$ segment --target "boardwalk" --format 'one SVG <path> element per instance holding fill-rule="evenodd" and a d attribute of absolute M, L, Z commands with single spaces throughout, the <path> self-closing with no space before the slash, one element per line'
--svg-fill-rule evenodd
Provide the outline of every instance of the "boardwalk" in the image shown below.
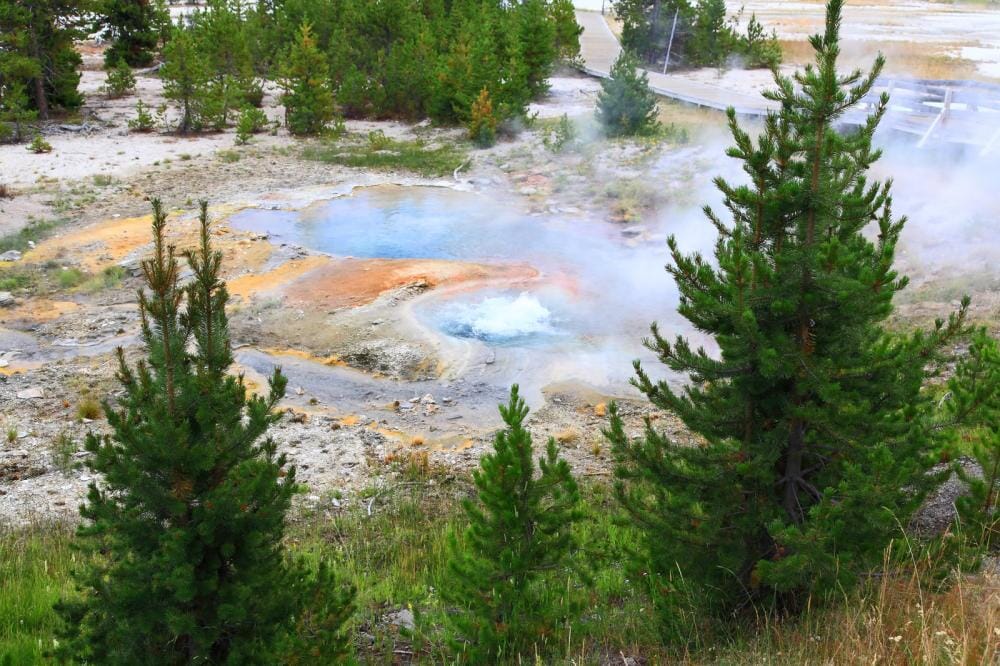
<path fill-rule="evenodd" d="M 891 101 L 884 127 L 914 136 L 919 147 L 934 143 L 946 142 L 973 146 L 982 154 L 1000 154 L 1000 86 L 966 81 L 936 81 L 895 78 L 883 78 L 866 101 L 845 117 L 846 124 L 860 124 L 882 92 L 889 92 Z M 650 88 L 659 95 L 703 107 L 723 110 L 732 107 L 740 115 L 759 117 L 776 108 L 776 104 L 756 92 L 739 92 L 697 81 L 681 75 L 648 71 Z M 577 20 L 584 30 L 581 40 L 581 52 L 585 71 L 592 76 L 606 78 L 622 48 L 599 12 L 577 11 Z"/>
<path fill-rule="evenodd" d="M 732 105 L 740 115 L 762 115 L 775 105 L 758 94 L 743 94 L 726 90 L 673 75 L 650 71 L 648 75 L 651 89 L 659 95 L 700 106 L 724 110 Z M 612 65 L 622 49 L 602 15 L 597 12 L 577 11 L 577 21 L 585 29 L 581 38 L 581 53 L 587 74 L 607 79 Z"/>

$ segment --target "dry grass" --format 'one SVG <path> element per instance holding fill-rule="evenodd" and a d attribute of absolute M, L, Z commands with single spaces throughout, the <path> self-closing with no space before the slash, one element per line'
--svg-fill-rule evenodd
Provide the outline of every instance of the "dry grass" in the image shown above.
<path fill-rule="evenodd" d="M 725 663 L 822 664 L 875 664 L 884 665 L 935 664 L 995 664 L 1000 657 L 1000 578 L 994 573 L 955 577 L 954 583 L 940 590 L 930 589 L 921 572 L 925 567 L 914 562 L 916 568 L 883 577 L 869 589 L 868 594 L 827 609 L 812 612 L 796 622 L 765 622 L 759 636 Z"/>
<path fill-rule="evenodd" d="M 979 72 L 975 63 L 950 55 L 942 45 L 913 42 L 885 42 L 881 43 L 843 40 L 843 67 L 870 67 L 875 53 L 881 51 L 887 58 L 885 74 L 928 79 L 963 79 L 989 81 L 996 80 Z M 803 65 L 814 61 L 815 52 L 806 40 L 781 40 L 784 64 Z"/>
<path fill-rule="evenodd" d="M 79 419 L 96 420 L 102 415 L 102 406 L 98 401 L 91 397 L 85 397 L 78 403 L 77 410 L 77 416 Z"/>

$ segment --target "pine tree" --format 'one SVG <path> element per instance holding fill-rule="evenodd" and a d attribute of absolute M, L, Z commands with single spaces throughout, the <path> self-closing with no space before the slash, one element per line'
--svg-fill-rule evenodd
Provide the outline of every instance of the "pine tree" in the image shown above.
<path fill-rule="evenodd" d="M 889 185 L 869 181 L 866 172 L 879 155 L 871 140 L 889 100 L 884 94 L 865 126 L 838 133 L 837 120 L 869 93 L 884 64 L 880 56 L 869 73 L 839 74 L 836 69 L 842 0 L 829 0 L 825 33 L 811 38 L 817 62 L 791 78 L 778 76 L 770 97 L 782 107 L 768 117 L 758 140 L 740 128 L 732 111 L 728 115 L 735 145 L 727 154 L 743 162 L 749 185 L 716 181 L 733 219 L 728 224 L 706 209 L 719 234 L 713 263 L 698 255 L 685 255 L 671 237 L 672 274 L 680 292 L 679 313 L 718 344 L 718 354 L 694 348 L 681 336 L 671 344 L 654 324 L 648 345 L 671 370 L 688 375 L 691 384 L 679 392 L 664 381 L 654 382 L 637 362 L 635 384 L 655 406 L 672 412 L 705 441 L 699 446 L 679 446 L 648 424 L 643 438 L 629 439 L 615 409 L 607 433 L 617 457 L 618 499 L 644 535 L 634 561 L 648 583 L 666 633 L 678 639 L 685 627 L 684 604 L 694 601 L 693 616 L 726 614 L 758 604 L 794 611 L 812 594 L 841 590 L 881 563 L 884 550 L 939 476 L 927 474 L 939 448 L 932 425 L 932 402 L 923 384 L 939 359 L 941 345 L 962 329 L 965 308 L 929 333 L 892 334 L 882 325 L 892 309 L 892 297 L 908 283 L 893 268 L 895 247 L 906 221 L 893 218 Z"/>
<path fill-rule="evenodd" d="M 153 202 L 154 256 L 142 264 L 149 291 L 138 294 L 146 359 L 131 367 L 118 349 L 118 376 L 125 393 L 116 406 L 103 405 L 112 434 L 87 436 L 86 447 L 93 457 L 88 465 L 104 480 L 92 483 L 81 514 L 86 521 L 77 532 L 84 565 L 75 575 L 82 595 L 59 606 L 65 625 L 61 654 L 80 663 L 121 664 L 270 664 L 295 660 L 319 648 L 330 661 L 347 649 L 339 630 L 351 609 L 352 590 L 336 585 L 327 565 L 313 572 L 284 553 L 281 543 L 291 498 L 296 491 L 295 473 L 265 433 L 281 416 L 275 410 L 287 383 L 278 369 L 270 379 L 268 395 L 249 397 L 242 377 L 227 374 L 233 360 L 225 309 L 229 294 L 219 276 L 222 254 L 211 249 L 207 205 L 202 203 L 200 247 L 186 255 L 194 276 L 190 286 L 179 287 L 179 263 L 164 238 L 166 218 L 158 201 Z"/>
<path fill-rule="evenodd" d="M 203 129 L 205 123 L 206 107 L 209 92 L 208 88 L 209 76 L 208 67 L 203 54 L 199 51 L 191 30 L 177 27 L 164 50 L 164 63 L 159 73 L 163 80 L 164 96 L 179 105 L 180 115 L 176 130 L 182 134 Z"/>
<path fill-rule="evenodd" d="M 969 487 L 969 493 L 956 499 L 956 503 L 965 533 L 970 535 L 973 541 L 987 550 L 1000 549 L 1000 345 L 984 328 L 975 333 L 967 356 L 958 365 L 948 384 L 951 398 L 947 404 L 953 422 L 962 422 L 965 427 L 959 435 L 971 444 L 972 454 L 981 471 L 981 476 L 969 472 L 959 463 L 954 467 L 959 477 Z"/>
<path fill-rule="evenodd" d="M 457 635 L 452 647 L 469 663 L 495 663 L 542 650 L 543 637 L 551 637 L 558 625 L 580 611 L 566 581 L 574 575 L 570 557 L 576 546 L 573 525 L 581 516 L 579 490 L 566 461 L 558 457 L 556 441 L 550 439 L 544 456 L 539 459 L 540 475 L 535 474 L 531 436 L 522 425 L 529 411 L 514 385 L 508 405 L 499 407 L 506 428 L 495 435 L 494 452 L 482 458 L 479 469 L 473 474 L 479 502 L 465 501 L 463 506 L 470 524 L 461 540 L 454 533 L 450 544 L 449 575 L 440 592 L 445 601 L 461 607 L 461 611 L 447 616 Z"/>
<path fill-rule="evenodd" d="M 110 69 L 123 59 L 131 67 L 143 67 L 151 64 L 158 41 L 158 37 L 154 24 L 156 7 L 148 0 L 102 0 L 98 7 L 98 18 L 95 26 L 103 37 L 111 41 L 111 45 L 105 52 L 105 66 Z"/>
<path fill-rule="evenodd" d="M 5 85 L 23 86 L 28 95 L 31 107 L 43 119 L 48 119 L 53 109 L 76 109 L 84 102 L 78 90 L 80 75 L 78 68 L 82 61 L 74 46 L 74 41 L 85 36 L 83 28 L 87 21 L 88 0 L 7 0 L 0 3 L 0 75 Z"/>
<path fill-rule="evenodd" d="M 555 47 L 558 57 L 567 61 L 574 61 L 580 56 L 580 37 L 584 30 L 577 22 L 575 16 L 575 8 L 571 0 L 551 0 L 549 9 L 555 29 Z"/>
<path fill-rule="evenodd" d="M 642 62 L 662 64 L 669 44 L 672 46 L 672 54 L 679 54 L 684 52 L 696 11 L 689 0 L 616 0 L 613 4 L 615 15 L 622 23 L 622 47 L 635 55 Z M 677 55 L 671 55 L 672 62 L 677 60 Z M 673 25 L 676 16 L 678 25 Z"/>
<path fill-rule="evenodd" d="M 492 146 L 496 143 L 496 133 L 497 121 L 493 111 L 492 102 L 488 90 L 484 87 L 471 107 L 469 127 L 469 137 L 478 146 L 484 148 Z"/>
<path fill-rule="evenodd" d="M 657 118 L 658 109 L 655 94 L 649 89 L 647 73 L 638 69 L 637 59 L 626 51 L 622 51 L 612 66 L 609 79 L 602 80 L 601 85 L 602 89 L 598 96 L 596 117 L 608 136 L 629 136 L 653 132 L 659 125 Z"/>
<path fill-rule="evenodd" d="M 26 125 L 37 117 L 37 112 L 29 108 L 29 101 L 24 89 L 24 85 L 14 80 L 0 88 L 0 122 L 5 124 L 0 126 L 0 140 L 11 140 L 18 142 L 24 140 Z M 6 131 L 8 124 L 14 128 Z"/>
<path fill-rule="evenodd" d="M 517 7 L 517 18 L 518 38 L 520 42 L 520 52 L 526 71 L 527 84 L 530 97 L 535 97 L 548 91 L 548 79 L 559 54 L 556 49 L 556 27 L 550 15 L 546 0 L 525 0 Z"/>
<path fill-rule="evenodd" d="M 686 53 L 691 64 L 699 65 L 720 66 L 734 49 L 735 37 L 732 31 L 726 23 L 726 9 L 725 0 L 701 0 L 697 8 L 691 36 Z"/>
<path fill-rule="evenodd" d="M 335 116 L 334 97 L 330 85 L 327 65 L 324 56 L 318 49 L 309 24 L 304 22 L 301 27 L 298 41 L 292 45 L 284 64 L 282 82 L 282 101 L 286 109 L 286 123 L 291 133 L 298 135 L 318 134 Z"/>

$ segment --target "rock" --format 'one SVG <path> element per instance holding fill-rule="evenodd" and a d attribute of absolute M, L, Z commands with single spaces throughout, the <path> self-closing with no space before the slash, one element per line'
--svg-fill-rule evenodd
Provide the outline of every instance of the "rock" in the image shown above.
<path fill-rule="evenodd" d="M 0 261 L 18 261 L 22 258 L 22 253 L 16 250 L 9 250 L 0 254 Z"/>
<path fill-rule="evenodd" d="M 0 291 L 0 307 L 12 307 L 16 304 L 16 300 L 11 292 L 4 291 Z"/>
<path fill-rule="evenodd" d="M 412 611 L 406 608 L 387 614 L 385 617 L 386 622 L 392 626 L 412 631 L 415 627 L 415 619 Z"/>
<path fill-rule="evenodd" d="M 41 388 L 35 387 L 31 387 L 17 392 L 15 396 L 19 399 L 37 399 L 43 397 L 43 392 Z"/>
<path fill-rule="evenodd" d="M 922 537 L 935 537 L 943 533 L 954 524 L 956 517 L 955 501 L 959 497 L 968 493 L 968 487 L 953 471 L 939 488 L 930 494 L 911 519 L 910 527 L 911 531 Z M 967 474 L 982 478 L 982 470 L 973 458 L 963 457 L 957 461 L 964 469 Z M 952 463 L 945 463 L 932 468 L 931 473 L 939 473 L 950 467 Z"/>
<path fill-rule="evenodd" d="M 428 393 L 423 396 L 420 400 L 421 404 L 428 405 L 436 404 L 435 400 L 432 395 Z"/>

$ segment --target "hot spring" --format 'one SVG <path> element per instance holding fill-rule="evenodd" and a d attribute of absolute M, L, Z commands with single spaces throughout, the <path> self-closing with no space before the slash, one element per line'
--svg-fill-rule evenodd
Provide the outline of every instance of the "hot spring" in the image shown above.
<path fill-rule="evenodd" d="M 293 243 L 339 257 L 446 260 L 492 264 L 531 265 L 540 276 L 516 284 L 484 285 L 471 289 L 444 289 L 421 298 L 412 311 L 418 321 L 444 338 L 445 346 L 477 345 L 488 349 L 490 372 L 508 374 L 513 380 L 527 373 L 543 382 L 559 379 L 575 379 L 606 388 L 623 386 L 632 373 L 631 359 L 650 356 L 640 342 L 654 319 L 668 332 L 682 329 L 683 323 L 675 313 L 677 298 L 672 280 L 662 269 L 668 258 L 664 241 L 670 215 L 648 222 L 639 233 L 622 234 L 626 228 L 603 220 L 565 215 L 530 215 L 516 203 L 484 195 L 438 187 L 381 186 L 357 189 L 350 195 L 316 203 L 300 211 L 247 210 L 230 219 L 233 227 L 269 234 L 273 241 Z M 710 225 L 699 222 L 698 229 L 703 242 L 711 243 Z"/>

